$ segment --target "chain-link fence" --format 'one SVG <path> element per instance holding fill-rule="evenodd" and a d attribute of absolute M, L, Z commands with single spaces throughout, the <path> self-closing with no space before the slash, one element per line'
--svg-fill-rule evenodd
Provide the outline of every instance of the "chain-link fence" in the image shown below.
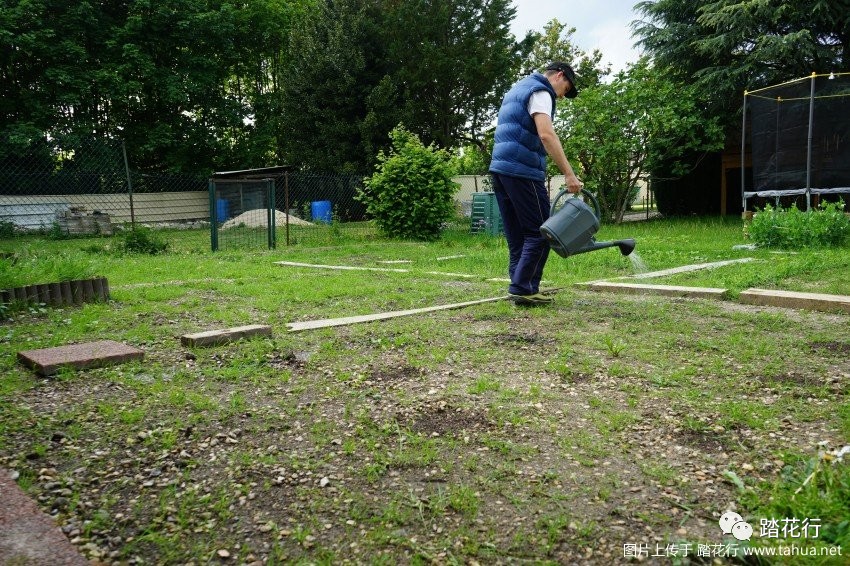
<path fill-rule="evenodd" d="M 363 176 L 320 173 L 297 170 L 290 167 L 271 167 L 267 168 L 214 173 L 210 180 L 210 199 L 213 222 L 211 233 L 211 246 L 213 250 L 262 247 L 266 246 L 326 243 L 372 239 L 378 235 L 375 224 L 366 220 L 366 207 L 356 198 L 363 181 Z"/>
<path fill-rule="evenodd" d="M 335 175 L 306 171 L 286 171 L 276 179 L 276 199 L 277 209 L 285 212 L 283 220 L 278 226 L 281 236 L 278 240 L 287 244 L 331 242 L 338 239 L 351 239 L 368 240 L 377 236 L 376 225 L 366 219 L 366 206 L 357 200 L 356 196 L 362 187 L 364 177 L 356 175 Z"/>
<path fill-rule="evenodd" d="M 121 140 L 91 138 L 82 140 L 42 140 L 32 143 L 14 143 L 13 139 L 0 140 L 0 239 L 36 233 L 50 233 L 54 236 L 109 235 L 119 226 L 138 223 L 165 228 L 171 227 L 209 229 L 212 216 L 216 216 L 213 237 L 219 236 L 218 249 L 262 245 L 334 242 L 343 238 L 372 238 L 377 234 L 374 224 L 365 220 L 365 206 L 355 198 L 363 176 L 325 174 L 282 167 L 217 174 L 207 177 L 161 173 L 144 173 L 132 170 Z M 272 207 L 267 199 L 266 178 L 274 184 Z M 267 233 L 269 221 L 277 228 L 271 239 Z M 270 219 L 267 212 L 271 210 L 275 213 Z M 215 184 L 212 196 L 209 186 Z"/>
<path fill-rule="evenodd" d="M 71 140 L 42 139 L 35 142 L 17 143 L 10 139 L 0 140 L 0 237 L 10 237 L 38 232 L 52 232 L 56 235 L 74 235 L 111 234 L 115 226 L 127 223 L 187 223 L 209 220 L 209 206 L 206 197 L 206 179 L 195 176 L 172 174 L 148 174 L 129 170 L 122 141 L 113 139 L 91 138 Z"/>
<path fill-rule="evenodd" d="M 363 184 L 363 176 L 331 174 L 280 167 L 215 173 L 208 177 L 161 173 L 144 173 L 133 170 L 121 140 L 98 138 L 78 140 L 43 140 L 27 143 L 16 143 L 11 139 L 0 140 L 0 238 L 6 239 L 39 232 L 58 237 L 84 235 L 110 235 L 120 226 L 139 223 L 153 226 L 209 230 L 212 249 L 252 248 L 371 240 L 378 236 L 377 227 L 366 216 L 366 206 L 355 198 Z M 489 177 L 456 177 L 460 187 L 456 198 L 459 216 L 470 218 L 473 193 L 490 191 Z"/>

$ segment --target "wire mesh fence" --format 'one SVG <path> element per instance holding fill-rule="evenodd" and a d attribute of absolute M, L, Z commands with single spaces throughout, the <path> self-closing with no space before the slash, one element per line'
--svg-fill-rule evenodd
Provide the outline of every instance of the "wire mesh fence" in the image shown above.
<path fill-rule="evenodd" d="M 115 227 L 128 223 L 187 223 L 209 220 L 208 202 L 205 197 L 206 179 L 195 176 L 164 173 L 149 174 L 130 170 L 122 142 L 114 139 L 89 138 L 72 140 L 44 139 L 26 143 L 16 143 L 11 139 L 0 140 L 0 236 L 11 237 L 39 232 L 49 232 L 56 236 L 95 235 L 111 235 Z"/>
<path fill-rule="evenodd" d="M 143 172 L 133 170 L 121 139 L 93 138 L 81 139 L 43 139 L 33 142 L 18 143 L 10 139 L 0 139 L 0 240 L 41 233 L 55 237 L 108 236 L 129 225 L 141 224 L 161 228 L 194 229 L 208 233 L 212 249 L 258 248 L 299 245 L 330 245 L 340 242 L 370 241 L 380 237 L 375 223 L 367 218 L 366 206 L 356 198 L 364 182 L 364 176 L 332 174 L 287 167 L 277 167 L 217 173 L 206 176 Z M 488 177 L 457 177 L 460 188 L 457 195 L 459 217 L 470 217 L 472 194 L 489 190 Z"/>
<path fill-rule="evenodd" d="M 301 243 L 323 243 L 341 239 L 368 240 L 377 237 L 377 229 L 374 223 L 366 219 L 366 206 L 357 200 L 356 196 L 363 185 L 363 177 L 356 175 L 333 175 L 309 171 L 287 171 L 277 178 L 277 208 L 285 212 L 284 221 L 289 223 L 278 226 L 282 233 L 280 241 L 291 245 Z"/>
<path fill-rule="evenodd" d="M 273 178 L 218 178 L 215 174 L 210 182 L 211 222 L 211 250 L 216 251 L 220 250 L 270 248 L 276 247 L 276 223 L 278 219 L 274 206 L 275 198 L 275 187 Z"/>
<path fill-rule="evenodd" d="M 214 220 L 211 231 L 211 243 L 214 250 L 282 245 L 315 244 L 329 244 L 341 241 L 359 241 L 373 239 L 378 236 L 375 224 L 366 219 L 366 207 L 356 197 L 363 182 L 363 176 L 321 173 L 285 167 L 272 167 L 260 169 L 214 173 L 210 181 L 210 199 L 213 209 Z"/>
<path fill-rule="evenodd" d="M 255 242 L 269 244 L 267 215 L 255 211 L 273 210 L 272 222 L 277 225 L 272 242 L 290 245 L 314 242 L 330 242 L 341 237 L 370 237 L 375 235 L 375 227 L 365 219 L 365 207 L 355 199 L 362 176 L 325 174 L 282 167 L 243 173 L 265 192 L 265 178 L 274 183 L 276 196 L 271 202 L 245 182 L 230 184 L 219 196 L 210 197 L 210 180 L 217 177 L 141 172 L 132 169 L 121 140 L 102 138 L 44 140 L 17 142 L 11 139 L 0 140 L 0 238 L 11 238 L 37 233 L 64 236 L 110 235 L 120 226 L 139 223 L 162 228 L 192 228 L 209 230 L 212 217 L 217 211 L 217 227 L 224 248 L 254 246 Z"/>

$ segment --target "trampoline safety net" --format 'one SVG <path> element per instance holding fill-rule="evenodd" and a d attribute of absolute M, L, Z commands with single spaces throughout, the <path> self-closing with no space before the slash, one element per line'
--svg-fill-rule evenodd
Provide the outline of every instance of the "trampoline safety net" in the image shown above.
<path fill-rule="evenodd" d="M 747 199 L 754 196 L 764 197 L 840 193 L 850 193 L 850 73 L 816 75 L 745 93 L 744 140 L 749 126 L 752 152 L 753 192 L 743 192 L 743 204 L 746 211 Z"/>

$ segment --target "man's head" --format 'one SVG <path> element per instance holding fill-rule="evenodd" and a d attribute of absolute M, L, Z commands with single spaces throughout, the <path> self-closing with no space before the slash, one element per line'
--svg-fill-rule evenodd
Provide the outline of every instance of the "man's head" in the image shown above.
<path fill-rule="evenodd" d="M 576 81 L 575 74 L 571 66 L 563 62 L 556 61 L 547 65 L 543 74 L 547 77 L 558 95 L 568 98 L 574 98 L 579 94 L 575 84 Z"/>

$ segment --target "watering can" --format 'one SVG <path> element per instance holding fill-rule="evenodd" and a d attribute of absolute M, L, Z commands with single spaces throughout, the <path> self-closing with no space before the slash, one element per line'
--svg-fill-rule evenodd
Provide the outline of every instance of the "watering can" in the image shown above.
<path fill-rule="evenodd" d="M 562 189 L 552 203 L 551 215 L 540 228 L 540 232 L 548 241 L 552 250 L 559 255 L 564 257 L 616 246 L 625 257 L 631 254 L 636 245 L 635 240 L 630 238 L 621 240 L 596 242 L 594 236 L 599 228 L 600 207 L 594 193 L 586 191 L 581 192 L 593 203 L 593 209 L 579 198 L 566 198 L 572 195 L 566 189 Z M 563 199 L 563 206 L 558 208 L 559 202 Z"/>

